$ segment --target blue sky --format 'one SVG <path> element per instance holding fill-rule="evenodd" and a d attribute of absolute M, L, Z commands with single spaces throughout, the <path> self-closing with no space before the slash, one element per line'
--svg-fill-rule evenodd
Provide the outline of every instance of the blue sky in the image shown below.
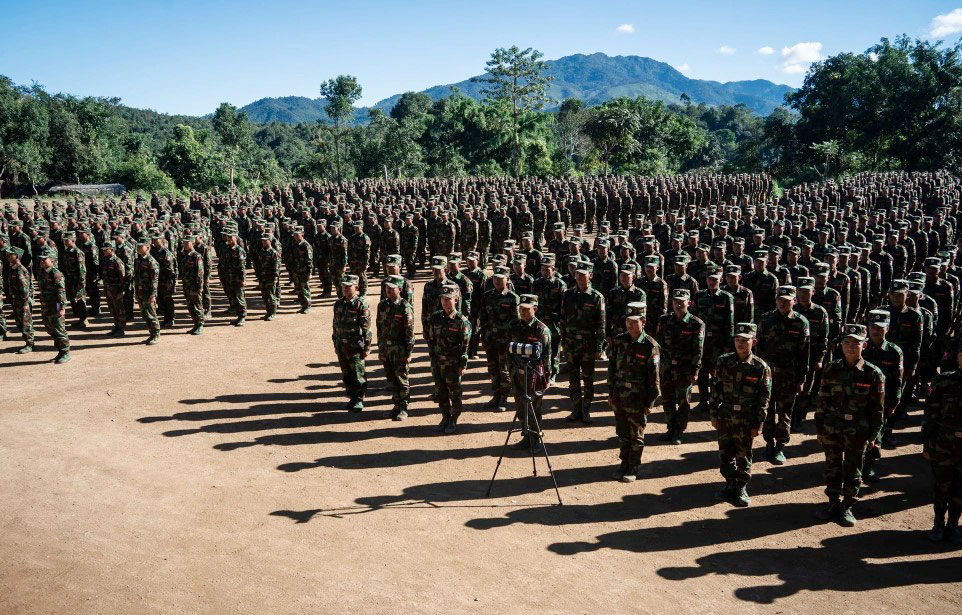
<path fill-rule="evenodd" d="M 53 92 L 121 97 L 125 104 L 171 113 L 205 114 L 224 101 L 241 106 L 262 97 L 290 95 L 317 97 L 319 82 L 342 73 L 357 76 L 365 92 L 361 104 L 372 104 L 392 94 L 458 81 L 480 73 L 492 49 L 515 44 L 540 49 L 548 60 L 576 53 L 604 52 L 610 55 L 643 55 L 672 64 L 691 77 L 723 81 L 762 78 L 797 87 L 812 60 L 843 51 L 862 51 L 883 37 L 906 33 L 915 38 L 957 40 L 962 34 L 962 2 L 811 0 L 805 2 L 694 0 L 669 2 L 613 1 L 416 1 L 293 2 L 283 1 L 186 2 L 177 0 L 76 1 L 0 0 L 0 72 L 18 83 L 38 82 Z"/>

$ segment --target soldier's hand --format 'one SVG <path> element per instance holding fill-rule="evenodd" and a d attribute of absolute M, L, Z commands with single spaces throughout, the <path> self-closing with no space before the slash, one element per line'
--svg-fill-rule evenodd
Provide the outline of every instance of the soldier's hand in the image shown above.
<path fill-rule="evenodd" d="M 58 310 L 58 314 L 60 318 L 65 318 L 65 309 L 62 308 Z"/>
<path fill-rule="evenodd" d="M 458 369 L 459 377 L 463 377 L 465 370 L 465 368 L 460 368 L 459 371 Z"/>

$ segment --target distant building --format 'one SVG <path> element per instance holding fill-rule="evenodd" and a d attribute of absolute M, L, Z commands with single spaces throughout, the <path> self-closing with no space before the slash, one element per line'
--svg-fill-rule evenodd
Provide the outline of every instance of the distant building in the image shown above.
<path fill-rule="evenodd" d="M 125 185 L 115 183 L 113 184 L 80 184 L 56 186 L 52 187 L 47 191 L 50 193 L 74 193 L 87 195 L 106 194 L 118 195 L 126 191 Z"/>

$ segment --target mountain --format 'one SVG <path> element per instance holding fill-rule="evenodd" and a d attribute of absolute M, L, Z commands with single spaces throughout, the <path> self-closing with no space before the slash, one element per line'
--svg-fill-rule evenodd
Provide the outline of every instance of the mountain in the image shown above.
<path fill-rule="evenodd" d="M 589 55 L 577 54 L 549 61 L 547 73 L 553 77 L 548 89 L 548 96 L 558 105 L 564 98 L 579 98 L 592 105 L 621 96 L 635 97 L 640 95 L 670 103 L 679 101 L 684 93 L 695 103 L 703 103 L 714 106 L 744 104 L 756 113 L 767 115 L 783 102 L 785 94 L 793 91 L 791 87 L 764 80 L 721 82 L 688 78 L 672 66 L 646 57 L 636 56 L 609 56 L 600 52 Z M 324 100 L 301 97 L 263 98 L 243 107 L 253 122 L 277 121 L 291 123 L 327 118 L 323 108 Z M 423 91 L 435 100 L 450 95 L 454 86 L 469 97 L 480 99 L 484 84 L 469 79 L 455 84 L 433 86 Z M 376 108 L 389 112 L 400 98 L 398 94 L 375 103 Z M 367 119 L 366 109 L 357 114 L 359 120 Z"/>

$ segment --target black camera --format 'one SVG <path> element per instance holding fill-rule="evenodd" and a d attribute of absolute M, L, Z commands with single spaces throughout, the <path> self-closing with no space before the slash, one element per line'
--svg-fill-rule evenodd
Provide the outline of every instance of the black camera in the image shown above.
<path fill-rule="evenodd" d="M 508 353 L 531 360 L 540 360 L 542 353 L 542 345 L 540 342 L 532 343 L 509 342 L 508 347 Z"/>

